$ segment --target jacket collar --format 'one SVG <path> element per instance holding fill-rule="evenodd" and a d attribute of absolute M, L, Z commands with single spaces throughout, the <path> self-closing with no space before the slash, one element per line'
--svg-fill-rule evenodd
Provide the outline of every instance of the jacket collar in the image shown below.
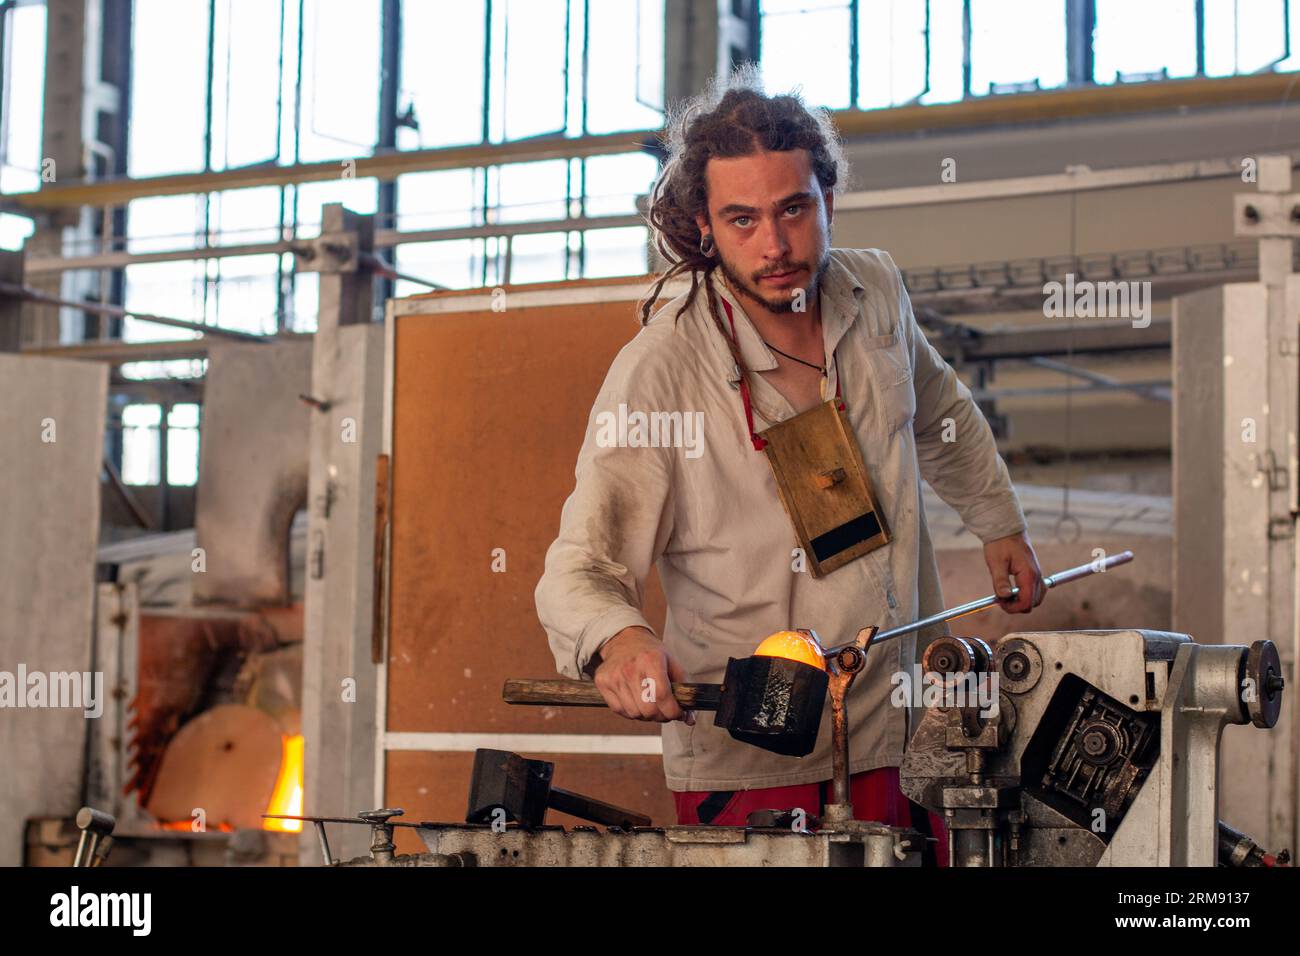
<path fill-rule="evenodd" d="M 833 250 L 820 284 L 821 318 L 826 355 L 830 356 L 860 313 L 865 289 L 862 281 L 844 265 Z M 778 367 L 777 357 L 765 344 L 740 303 L 714 269 L 709 274 L 708 281 L 701 289 L 701 296 L 709 294 L 710 289 L 731 305 L 738 345 L 742 359 L 750 371 L 767 371 Z M 727 343 L 718 331 L 710 315 L 707 301 L 701 298 L 697 308 L 721 368 L 729 383 L 737 385 L 740 379 L 739 371 Z M 725 311 L 719 303 L 719 313 L 725 327 L 730 331 Z"/>

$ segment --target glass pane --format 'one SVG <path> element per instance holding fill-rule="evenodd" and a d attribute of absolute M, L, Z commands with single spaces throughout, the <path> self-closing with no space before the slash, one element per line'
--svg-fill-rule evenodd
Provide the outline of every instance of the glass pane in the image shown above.
<path fill-rule="evenodd" d="M 300 227 L 298 235 L 317 235 L 322 221 L 322 207 L 327 204 L 341 203 L 354 212 L 366 214 L 375 213 L 377 209 L 377 183 L 373 178 L 344 179 L 305 183 L 297 187 L 297 220 Z"/>
<path fill-rule="evenodd" d="M 494 190 L 490 193 L 499 209 L 494 210 L 496 222 L 517 222 L 564 218 L 566 214 L 566 160 L 536 162 L 505 165 L 496 170 Z"/>
<path fill-rule="evenodd" d="M 125 485 L 153 485 L 159 482 L 159 425 L 162 411 L 158 405 L 126 405 L 122 411 L 122 465 L 121 476 Z"/>
<path fill-rule="evenodd" d="M 647 270 L 647 230 L 643 227 L 587 230 L 584 234 L 585 252 L 584 277 L 591 278 L 626 275 L 644 275 Z"/>
<path fill-rule="evenodd" d="M 962 0 L 931 0 L 931 51 L 930 90 L 920 98 L 923 104 L 955 102 L 963 98 L 963 82 L 962 71 L 963 47 Z"/>
<path fill-rule="evenodd" d="M 511 259 L 508 283 L 520 284 L 561 280 L 567 277 L 566 264 L 568 256 L 568 238 L 566 233 L 547 233 L 543 234 L 514 236 L 511 245 Z"/>
<path fill-rule="evenodd" d="M 131 200 L 128 205 L 128 250 L 133 253 L 191 248 L 201 245 L 203 229 L 203 210 L 206 197 L 191 195 L 150 197 Z"/>
<path fill-rule="evenodd" d="M 303 23 L 302 118 L 300 133 L 300 159 L 305 162 L 360 155 L 373 149 L 377 135 L 381 30 L 380 0 L 351 0 L 346 4 L 327 0 L 306 0 Z"/>
<path fill-rule="evenodd" d="M 22 192 L 37 190 L 41 184 L 44 76 L 46 40 L 46 11 L 43 4 L 12 8 L 0 14 L 6 18 L 6 44 L 3 53 L 4 76 L 0 86 L 4 90 L 3 121 L 4 140 L 0 145 L 0 192 Z M 12 235 L 5 235 L 3 242 L 9 249 Z M 57 177 L 57 168 L 51 172 Z"/>
<path fill-rule="evenodd" d="M 479 285 L 483 243 L 481 239 L 402 244 L 394 250 L 397 270 L 453 288 L 471 288 Z M 398 297 L 429 291 L 424 286 L 398 281 L 395 286 L 395 293 Z"/>
<path fill-rule="evenodd" d="M 213 139 L 211 160 L 213 169 L 222 169 L 275 159 L 277 151 L 277 117 L 279 105 L 274 94 L 279 80 L 280 3 L 266 0 L 218 0 L 214 7 Z"/>
<path fill-rule="evenodd" d="M 909 102 L 924 93 L 926 78 L 925 45 L 925 0 L 878 0 L 878 2 L 860 4 L 859 12 L 859 108 L 866 109 L 886 107 Z"/>
<path fill-rule="evenodd" d="M 161 421 L 161 409 L 159 405 L 153 404 L 133 404 L 124 406 L 122 413 L 122 421 L 124 426 L 140 427 L 149 426 L 158 426 Z"/>
<path fill-rule="evenodd" d="M 847 2 L 820 2 L 809 0 L 803 3 L 763 3 L 761 64 L 768 93 L 783 93 L 801 87 L 804 99 L 809 105 L 840 109 L 849 106 L 850 28 L 850 11 Z"/>
<path fill-rule="evenodd" d="M 1146 0 L 1142 3 L 1133 3 L 1129 0 L 1096 0 L 1096 29 L 1094 35 L 1094 78 L 1098 84 L 1115 83 L 1120 77 L 1135 78 L 1167 70 L 1170 77 L 1187 77 L 1195 74 L 1196 62 L 1194 0 Z"/>
<path fill-rule="evenodd" d="M 319 273 L 299 273 L 294 276 L 292 307 L 290 315 L 286 317 L 286 330 L 299 333 L 314 332 L 318 326 L 319 298 Z"/>
<path fill-rule="evenodd" d="M 278 283 L 277 266 L 280 257 L 274 254 L 232 257 L 213 261 L 218 282 L 215 297 L 216 309 L 215 322 L 221 327 L 261 334 L 270 334 L 276 332 L 277 287 Z"/>
<path fill-rule="evenodd" d="M 402 9 L 402 101 L 399 105 L 399 112 L 412 102 L 420 130 L 398 129 L 398 146 L 404 149 L 427 148 L 481 142 L 483 129 L 483 77 L 485 9 L 483 0 L 462 0 L 453 4 L 404 3 Z M 437 55 L 430 55 L 430 37 L 437 37 Z M 449 90 L 455 90 L 455 96 L 447 96 Z"/>
<path fill-rule="evenodd" d="M 632 129 L 657 129 L 664 122 L 661 112 L 650 104 L 661 104 L 663 96 L 663 0 L 608 0 L 590 6 L 588 59 L 589 67 L 587 128 L 592 134 Z"/>
<path fill-rule="evenodd" d="M 131 176 L 155 176 L 171 173 L 203 171 L 204 154 L 208 21 L 208 0 L 135 0 L 132 22 L 132 92 L 129 167 Z"/>
<path fill-rule="evenodd" d="M 252 243 L 274 242 L 279 238 L 280 204 L 280 187 L 268 186 L 220 192 L 212 195 L 211 229 L 213 245 L 240 245 Z"/>
<path fill-rule="evenodd" d="M 18 250 L 22 248 L 25 240 L 31 236 L 34 230 L 33 220 L 25 217 L 4 213 L 0 213 L 0 248 L 12 250 Z"/>
<path fill-rule="evenodd" d="M 648 193 L 658 172 L 658 162 L 648 154 L 639 153 L 593 157 L 586 160 L 586 212 L 592 216 L 636 213 L 636 196 Z"/>
<path fill-rule="evenodd" d="M 1285 51 L 1284 0 L 1253 0 L 1249 3 L 1241 3 L 1237 0 L 1205 0 L 1205 63 L 1207 76 L 1220 76 L 1254 72 L 1280 59 Z"/>
<path fill-rule="evenodd" d="M 1039 0 L 1033 3 L 1008 4 L 1003 0 L 972 0 L 971 95 L 985 95 L 996 91 L 998 85 L 1029 84 L 1036 80 L 1043 89 L 1063 86 L 1066 78 L 1065 0 Z"/>
<path fill-rule="evenodd" d="M 169 414 L 168 447 L 168 468 L 167 483 L 172 486 L 183 487 L 193 486 L 197 483 L 200 434 L 196 427 L 175 427 L 172 422 L 174 410 Z"/>
<path fill-rule="evenodd" d="M 125 302 L 127 308 L 190 321 L 203 322 L 204 265 L 200 262 L 163 262 L 128 265 L 125 270 Z M 177 377 L 201 375 L 203 366 L 201 360 L 130 362 L 122 367 L 123 376 L 129 378 Z M 126 341 L 166 341 L 198 338 L 198 333 L 128 317 L 123 320 L 122 338 Z"/>
<path fill-rule="evenodd" d="M 566 0 L 497 0 L 492 7 L 492 76 L 489 123 L 492 141 L 509 140 L 551 132 L 561 132 L 565 129 Z"/>
<path fill-rule="evenodd" d="M 168 428 L 197 428 L 199 423 L 199 405 L 191 403 L 172 405 L 168 415 Z"/>
<path fill-rule="evenodd" d="M 482 169 L 458 169 L 402 175 L 398 183 L 398 228 L 404 230 L 464 227 L 478 224 L 480 219 Z"/>

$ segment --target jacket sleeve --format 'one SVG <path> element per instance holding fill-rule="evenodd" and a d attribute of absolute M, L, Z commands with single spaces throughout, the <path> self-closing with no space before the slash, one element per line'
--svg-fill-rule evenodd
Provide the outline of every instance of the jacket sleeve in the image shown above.
<path fill-rule="evenodd" d="M 674 449 L 661 447 L 635 447 L 620 439 L 620 422 L 637 413 L 673 410 L 663 399 L 662 377 L 639 360 L 636 340 L 618 354 L 592 407 L 575 471 L 575 487 L 562 508 L 558 535 L 546 554 L 544 572 L 535 590 L 535 605 L 560 674 L 573 679 L 589 678 L 588 666 L 599 646 L 628 626 L 639 626 L 655 632 L 642 613 L 645 581 L 652 565 L 663 552 L 672 533 Z"/>
<path fill-rule="evenodd" d="M 1027 528 L 1021 507 L 990 428 L 968 388 L 928 340 L 918 324 L 900 271 L 888 253 L 879 253 L 893 277 L 898 295 L 900 332 L 905 336 L 911 353 L 916 409 L 914 429 L 920 474 L 946 503 L 957 511 L 966 527 L 984 543 L 1022 531 Z"/>

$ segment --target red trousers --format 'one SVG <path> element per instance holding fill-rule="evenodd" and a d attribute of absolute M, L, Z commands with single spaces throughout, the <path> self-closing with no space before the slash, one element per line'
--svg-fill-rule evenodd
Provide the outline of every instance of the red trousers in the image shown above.
<path fill-rule="evenodd" d="M 824 792 L 829 798 L 830 786 L 829 782 L 728 792 L 716 791 L 673 792 L 679 825 L 745 826 L 750 812 L 763 809 L 786 810 L 802 808 L 810 815 L 821 815 Z M 916 826 L 912 814 L 913 806 L 900 789 L 898 767 L 885 767 L 853 774 L 850 778 L 850 791 L 855 819 L 880 822 L 892 826 Z M 947 835 L 941 816 L 927 812 L 932 836 L 939 838 L 934 852 L 939 866 L 947 866 Z M 918 806 L 917 817 L 923 816 Z"/>

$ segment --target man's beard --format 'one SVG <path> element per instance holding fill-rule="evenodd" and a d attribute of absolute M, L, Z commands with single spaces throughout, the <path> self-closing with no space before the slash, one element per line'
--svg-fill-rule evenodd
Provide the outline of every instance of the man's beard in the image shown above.
<path fill-rule="evenodd" d="M 809 301 L 818 294 L 821 280 L 830 261 L 830 251 L 828 246 L 823 252 L 816 269 L 811 272 L 807 289 L 797 286 L 778 292 L 779 298 L 770 298 L 760 289 L 759 280 L 761 276 L 790 272 L 807 267 L 807 263 L 785 263 L 758 274 L 749 281 L 742 280 L 723 258 L 719 258 L 719 267 L 735 292 L 762 304 L 768 310 L 775 313 L 793 313 L 797 304 L 801 305 L 800 312 L 809 311 Z"/>

